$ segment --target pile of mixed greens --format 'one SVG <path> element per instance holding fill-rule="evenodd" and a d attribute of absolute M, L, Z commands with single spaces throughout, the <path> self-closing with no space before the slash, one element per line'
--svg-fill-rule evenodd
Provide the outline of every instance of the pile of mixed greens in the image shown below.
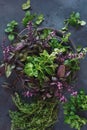
<path fill-rule="evenodd" d="M 16 129 L 25 130 L 46 130 L 50 129 L 54 125 L 57 120 L 59 109 L 59 103 L 62 103 L 64 107 L 65 123 L 70 124 L 70 126 L 78 130 L 87 123 L 87 119 L 85 117 L 81 117 L 78 113 L 78 111 L 82 111 L 87 110 L 87 95 L 83 91 L 77 92 L 75 86 L 74 82 L 77 76 L 77 72 L 80 68 L 79 64 L 80 60 L 86 56 L 87 48 L 83 48 L 77 49 L 71 41 L 70 38 L 71 33 L 63 32 L 70 26 L 68 25 L 75 26 L 82 26 L 86 24 L 86 22 L 80 19 L 80 14 L 73 12 L 67 20 L 65 20 L 65 27 L 60 31 L 50 28 L 38 28 L 38 25 L 40 25 L 44 19 L 43 15 L 32 14 L 27 10 L 31 8 L 30 0 L 26 0 L 28 1 L 22 5 L 22 9 L 26 11 L 25 16 L 22 20 L 22 22 L 25 28 L 19 34 L 17 31 L 17 27 L 18 23 L 14 20 L 7 24 L 5 31 L 8 35 L 8 39 L 11 41 L 11 45 L 5 46 L 4 40 L 2 44 L 3 56 L 3 62 L 0 68 L 0 72 L 6 74 L 7 78 L 11 77 L 12 73 L 15 74 L 14 79 L 16 79 L 16 82 L 14 81 L 12 85 L 15 88 L 18 81 L 20 80 L 21 82 L 18 89 L 15 89 L 16 92 L 12 99 L 17 108 L 14 112 L 10 110 L 9 114 L 11 119 L 11 130 L 18 130 Z M 70 99 L 69 101 L 66 95 L 70 95 Z M 21 95 L 18 90 L 20 88 L 22 91 Z"/>

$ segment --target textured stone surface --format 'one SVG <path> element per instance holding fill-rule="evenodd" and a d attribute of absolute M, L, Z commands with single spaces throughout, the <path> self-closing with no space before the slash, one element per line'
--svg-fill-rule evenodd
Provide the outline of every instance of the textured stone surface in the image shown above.
<path fill-rule="evenodd" d="M 65 18 L 67 18 L 72 11 L 76 11 L 80 12 L 81 16 L 82 19 L 86 21 L 87 21 L 87 0 L 31 0 L 32 7 L 32 11 L 35 12 L 44 14 L 45 18 L 45 21 L 42 26 L 55 27 L 53 28 L 60 29 L 62 26 L 63 28 L 63 22 Z M 4 31 L 5 28 L 7 23 L 14 19 L 20 22 L 24 15 L 24 13 L 21 9 L 21 6 L 22 2 L 25 2 L 25 0 L 0 0 L 0 42 L 1 44 L 2 40 L 4 37 L 5 36 Z M 2 78 L 0 78 L 0 130 L 10 130 L 10 120 L 8 116 L 8 110 L 12 108 L 13 106 L 11 99 L 10 93 L 6 90 L 4 90 L 1 86 L 2 82 L 6 79 L 4 77 Z M 84 47 L 87 46 L 87 24 L 86 26 L 77 30 L 73 28 L 71 28 L 72 35 L 71 37 L 73 41 L 76 45 L 80 45 Z M 81 70 L 79 71 L 78 78 L 78 83 L 79 89 L 80 87 L 85 88 L 85 89 L 87 93 L 87 55 L 85 59 L 81 61 Z M 62 109 L 59 115 L 59 123 L 56 124 L 54 130 L 71 130 L 71 128 L 67 125 L 63 123 L 63 114 Z M 2 58 L 1 47 L 0 50 L 0 61 Z M 82 130 L 87 130 L 87 125 L 83 127 Z M 20 26 L 21 28 L 23 27 L 21 26 Z"/>

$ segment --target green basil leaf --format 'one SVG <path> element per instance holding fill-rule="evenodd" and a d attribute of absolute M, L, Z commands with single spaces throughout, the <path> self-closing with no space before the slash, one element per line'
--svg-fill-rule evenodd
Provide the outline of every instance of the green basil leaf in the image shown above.
<path fill-rule="evenodd" d="M 4 30 L 6 31 L 4 32 L 9 33 L 13 31 L 13 29 L 9 27 Z"/>
<path fill-rule="evenodd" d="M 80 17 L 80 13 L 78 11 L 75 15 L 75 16 L 78 20 Z"/>
<path fill-rule="evenodd" d="M 86 22 L 85 21 L 81 21 L 81 26 L 85 26 L 86 24 Z"/>
<path fill-rule="evenodd" d="M 8 37 L 9 40 L 12 41 L 14 40 L 15 36 L 13 34 L 9 34 Z"/>
<path fill-rule="evenodd" d="M 30 0 L 27 0 L 27 2 L 23 4 L 22 5 L 22 9 L 25 10 L 29 9 L 31 7 L 30 2 Z"/>

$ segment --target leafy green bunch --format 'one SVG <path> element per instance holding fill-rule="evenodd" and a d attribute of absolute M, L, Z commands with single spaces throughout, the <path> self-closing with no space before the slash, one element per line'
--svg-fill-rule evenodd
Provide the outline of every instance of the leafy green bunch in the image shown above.
<path fill-rule="evenodd" d="M 11 22 L 7 24 L 7 28 L 5 30 L 6 33 L 8 33 L 8 39 L 11 41 L 13 41 L 15 37 L 17 34 L 15 31 L 16 28 L 18 24 L 14 19 L 12 22 L 11 20 Z"/>
<path fill-rule="evenodd" d="M 81 20 L 80 19 L 80 13 L 78 11 L 77 13 L 73 12 L 68 19 L 65 20 L 65 24 L 68 26 L 69 25 L 78 27 L 79 25 L 82 26 L 83 26 L 87 23 L 85 21 Z"/>
<path fill-rule="evenodd" d="M 17 108 L 17 110 L 15 111 L 10 111 L 11 123 L 12 123 L 11 128 L 11 130 L 21 129 L 22 130 L 46 130 L 46 128 L 48 128 L 54 125 L 57 120 L 58 108 L 58 101 L 53 99 L 45 100 L 46 101 L 42 100 L 38 100 L 34 102 L 29 104 L 30 103 L 27 103 L 21 99 L 19 95 L 16 93 L 15 97 L 13 97 L 13 101 L 15 104 Z"/>
<path fill-rule="evenodd" d="M 62 43 L 68 43 L 69 42 L 69 38 L 71 34 L 72 33 L 68 33 L 64 35 L 63 36 L 59 42 L 58 38 L 54 37 L 51 38 L 49 42 L 49 44 L 52 48 L 53 49 L 57 48 L 60 49 L 67 51 L 69 50 L 67 49 L 71 46 L 67 46 Z"/>
<path fill-rule="evenodd" d="M 26 11 L 25 14 L 24 18 L 22 20 L 22 24 L 26 27 L 29 21 L 31 21 L 35 24 L 33 25 L 39 25 L 43 22 L 44 18 L 43 14 L 38 15 L 36 14 L 31 14 L 31 12 L 30 11 Z"/>
<path fill-rule="evenodd" d="M 87 123 L 87 119 L 85 117 L 81 117 L 80 114 L 86 110 L 87 110 L 87 95 L 83 92 L 85 91 L 80 91 L 77 96 L 71 96 L 70 100 L 66 103 L 64 105 L 64 111 L 65 119 L 65 123 L 69 124 L 71 127 L 72 128 L 76 128 L 74 129 L 80 130 L 81 127 Z"/>
<path fill-rule="evenodd" d="M 22 20 L 22 24 L 26 27 L 31 20 L 35 26 L 39 26 L 44 20 L 44 18 L 43 14 L 41 14 L 37 15 L 36 13 L 32 14 L 31 13 L 28 9 L 30 9 L 31 5 L 31 1 L 29 0 L 26 1 L 26 2 L 22 4 L 22 10 L 26 11 L 25 12 L 25 15 L 23 19 Z M 11 22 L 7 24 L 7 29 L 6 27 L 5 31 L 8 35 L 8 39 L 11 41 L 12 41 L 16 38 L 14 37 L 18 35 L 16 31 L 15 30 L 18 24 L 14 19 L 12 22 L 11 20 Z"/>
<path fill-rule="evenodd" d="M 27 57 L 27 61 L 25 65 L 24 70 L 25 74 L 26 74 L 31 77 L 35 77 L 35 78 L 39 79 L 40 83 L 42 83 L 45 79 L 46 81 L 47 76 L 53 75 L 57 66 L 58 65 L 54 63 L 55 57 L 55 53 L 54 55 L 50 54 L 45 50 L 41 53 L 40 52 L 40 56 L 29 56 Z"/>

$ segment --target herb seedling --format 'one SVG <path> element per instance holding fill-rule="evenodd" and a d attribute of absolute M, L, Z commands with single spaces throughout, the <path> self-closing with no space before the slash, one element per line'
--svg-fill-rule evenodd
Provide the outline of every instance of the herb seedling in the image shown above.
<path fill-rule="evenodd" d="M 25 16 L 22 20 L 23 25 L 26 27 L 29 22 L 31 21 L 35 24 L 33 25 L 39 25 L 43 22 L 44 18 L 42 14 L 38 15 L 34 14 L 31 14 L 30 11 L 26 11 Z"/>
<path fill-rule="evenodd" d="M 26 27 L 29 22 L 29 21 L 33 21 L 35 17 L 35 14 L 31 14 L 30 11 L 26 11 L 25 16 L 22 20 L 22 24 Z"/>
<path fill-rule="evenodd" d="M 15 37 L 17 34 L 15 31 L 16 28 L 18 24 L 14 19 L 12 22 L 11 20 L 11 22 L 7 24 L 7 28 L 5 30 L 6 33 L 8 33 L 8 39 L 11 41 L 13 41 Z"/>
<path fill-rule="evenodd" d="M 86 25 L 86 22 L 82 20 L 80 20 L 80 13 L 76 12 L 78 13 L 73 12 L 68 19 L 66 19 L 64 23 L 65 23 L 66 27 L 67 26 L 69 25 L 78 27 L 79 25 L 82 26 Z"/>

